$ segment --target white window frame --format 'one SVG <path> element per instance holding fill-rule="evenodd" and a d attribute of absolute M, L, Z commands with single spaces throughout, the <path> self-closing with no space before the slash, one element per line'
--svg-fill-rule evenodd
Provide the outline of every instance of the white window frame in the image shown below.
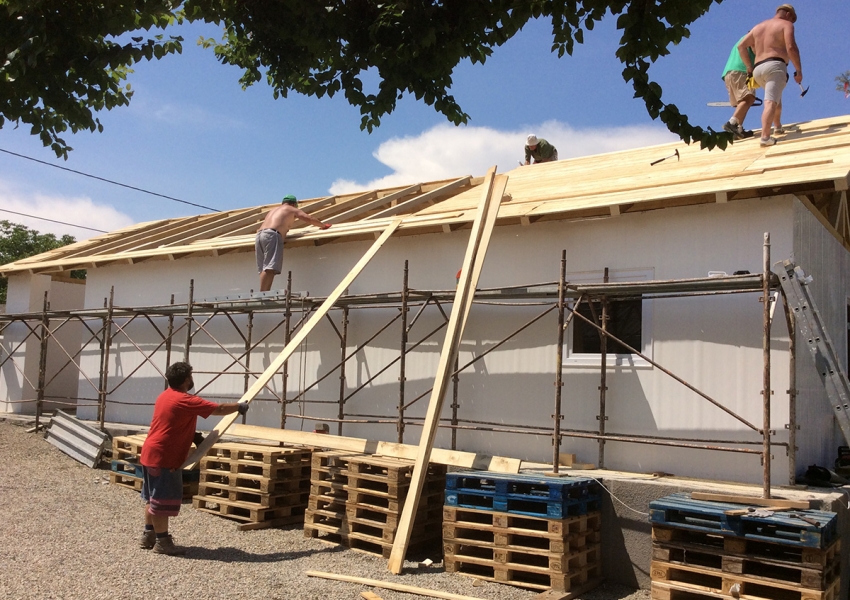
<path fill-rule="evenodd" d="M 565 334 L 563 360 L 564 366 L 581 367 L 599 367 L 601 363 L 601 354 L 593 353 L 576 353 L 572 351 L 574 323 L 578 316 L 573 318 Z M 653 359 L 653 346 L 651 337 L 652 327 L 652 301 L 642 300 L 642 307 L 641 348 L 637 349 L 645 356 Z M 617 270 L 609 269 L 609 283 L 649 281 L 654 279 L 654 268 L 634 268 Z M 614 367 L 652 368 L 652 364 L 637 355 L 629 354 L 617 354 L 607 353 L 607 366 Z M 567 273 L 567 283 L 576 285 L 603 283 L 604 277 L 604 270 Z M 573 306 L 575 301 L 570 299 L 569 306 Z M 572 313 L 567 312 L 567 317 Z"/>

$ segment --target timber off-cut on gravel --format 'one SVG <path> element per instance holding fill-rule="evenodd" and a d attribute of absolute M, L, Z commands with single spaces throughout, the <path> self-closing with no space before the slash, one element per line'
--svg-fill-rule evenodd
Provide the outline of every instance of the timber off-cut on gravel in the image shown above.
<path fill-rule="evenodd" d="M 485 599 L 514 600 L 534 598 L 538 593 L 489 582 L 477 582 L 470 577 L 442 572 L 441 556 L 430 556 L 434 563 L 430 568 L 407 561 L 403 576 L 388 574 L 386 559 L 304 538 L 301 527 L 238 532 L 234 521 L 192 509 L 191 503 L 184 503 L 179 517 L 171 521 L 171 531 L 177 543 L 187 548 L 187 557 L 168 557 L 138 548 L 144 509 L 138 493 L 108 483 L 109 471 L 88 469 L 46 442 L 40 434 L 30 433 L 10 420 L 0 422 L 0 598 L 29 599 L 203 599 L 255 599 L 317 600 L 360 599 L 360 591 L 371 591 L 384 600 L 414 600 L 422 596 L 309 577 L 304 572 L 311 570 L 382 580 Z M 584 600 L 649 600 L 649 592 L 605 585 L 580 597 Z"/>

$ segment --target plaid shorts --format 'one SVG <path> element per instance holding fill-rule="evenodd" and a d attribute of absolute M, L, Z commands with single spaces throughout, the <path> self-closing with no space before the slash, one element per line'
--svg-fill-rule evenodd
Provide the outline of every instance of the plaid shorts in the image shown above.
<path fill-rule="evenodd" d="M 148 511 L 151 515 L 158 516 L 173 517 L 178 515 L 182 501 L 183 493 L 183 476 L 182 469 L 172 469 L 149 467 L 143 467 L 143 483 L 141 491 L 141 497 L 149 506 Z"/>

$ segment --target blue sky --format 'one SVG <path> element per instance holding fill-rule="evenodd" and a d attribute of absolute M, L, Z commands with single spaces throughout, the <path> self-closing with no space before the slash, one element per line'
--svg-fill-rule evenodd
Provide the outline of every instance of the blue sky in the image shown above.
<path fill-rule="evenodd" d="M 277 202 L 289 192 L 303 198 L 466 175 L 482 175 L 489 166 L 498 165 L 500 172 L 514 168 L 522 157 L 525 135 L 533 132 L 557 145 L 561 159 L 659 143 L 676 139 L 650 117 L 620 75 L 623 66 L 614 57 L 619 36 L 610 16 L 578 45 L 573 56 L 560 59 L 550 52 L 552 27 L 545 21 L 532 21 L 484 65 L 463 64 L 455 71 L 453 93 L 471 119 L 468 126 L 455 128 L 431 108 L 406 97 L 372 134 L 359 130 L 360 114 L 340 97 L 318 99 L 294 95 L 277 101 L 264 83 L 243 91 L 238 83 L 239 70 L 218 64 L 211 51 L 195 46 L 199 36 L 217 36 L 217 27 L 193 25 L 183 28 L 184 54 L 137 65 L 129 80 L 136 92 L 130 106 L 100 114 L 105 131 L 65 136 L 73 149 L 67 162 L 57 158 L 23 127 L 0 128 L 0 148 L 59 165 L 222 210 Z M 108 230 L 139 222 L 200 213 L 201 209 L 150 196 L 0 153 L 0 208 Z M 726 0 L 691 27 L 692 35 L 652 67 L 650 74 L 663 88 L 665 101 L 674 103 L 697 124 L 721 129 L 732 109 L 707 107 L 707 102 L 727 99 L 720 74 L 733 44 L 754 24 L 773 15 L 778 1 Z M 835 77 L 850 68 L 850 3 L 846 0 L 797 0 L 797 32 L 808 95 L 800 99 L 798 87 L 790 84 L 785 93 L 784 122 L 790 123 L 850 113 L 850 101 L 835 89 Z M 69 233 L 82 240 L 97 233 L 0 212 L 0 218 L 23 223 L 42 232 Z M 759 127 L 761 108 L 753 108 L 745 124 L 749 128 Z"/>

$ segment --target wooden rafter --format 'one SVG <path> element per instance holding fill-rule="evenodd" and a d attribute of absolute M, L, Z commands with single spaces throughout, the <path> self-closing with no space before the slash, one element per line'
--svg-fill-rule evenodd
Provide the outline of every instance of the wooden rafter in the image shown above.
<path fill-rule="evenodd" d="M 472 179 L 472 176 L 466 176 L 436 189 L 386 209 L 366 218 L 369 219 L 377 219 L 389 217 L 399 214 L 408 213 L 413 209 L 423 204 L 445 196 L 461 187 L 469 184 Z"/>
<path fill-rule="evenodd" d="M 421 184 L 415 184 L 397 192 L 391 193 L 360 205 L 352 208 L 342 213 L 332 216 L 324 221 L 333 224 L 339 223 L 350 220 L 355 217 L 400 199 L 413 193 L 419 192 L 422 188 Z"/>

